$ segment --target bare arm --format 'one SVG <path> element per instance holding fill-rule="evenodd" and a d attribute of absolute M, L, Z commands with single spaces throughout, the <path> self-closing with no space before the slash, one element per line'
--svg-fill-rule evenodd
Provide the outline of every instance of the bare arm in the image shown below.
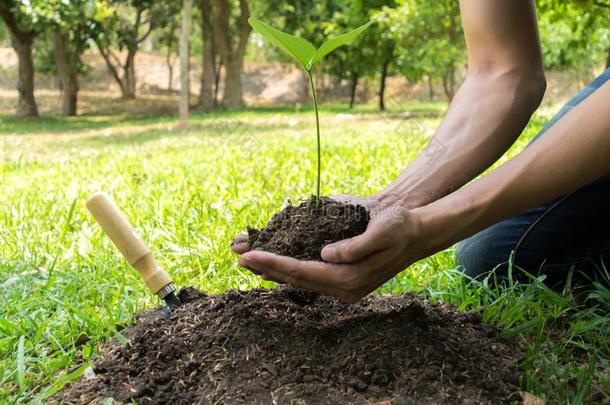
<path fill-rule="evenodd" d="M 461 0 L 460 5 L 468 52 L 468 70 L 466 78 L 450 106 L 445 118 L 434 135 L 433 140 L 419 157 L 391 184 L 376 196 L 383 201 L 399 199 L 410 208 L 425 205 L 442 197 L 461 187 L 496 161 L 514 142 L 541 101 L 545 88 L 544 73 L 533 0 Z"/>
<path fill-rule="evenodd" d="M 427 206 L 414 210 L 413 214 L 420 218 L 423 225 L 422 240 L 428 245 L 424 250 L 432 253 L 466 237 L 494 223 L 532 207 L 575 190 L 592 182 L 610 172 L 610 82 L 607 82 L 549 129 L 546 134 L 516 157 L 484 177 L 454 193 Z"/>

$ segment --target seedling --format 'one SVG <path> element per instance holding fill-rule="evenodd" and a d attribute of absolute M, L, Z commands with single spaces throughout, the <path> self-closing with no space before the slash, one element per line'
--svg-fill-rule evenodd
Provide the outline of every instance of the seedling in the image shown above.
<path fill-rule="evenodd" d="M 318 206 L 320 202 L 321 164 L 320 128 L 318 106 L 314 82 L 312 74 L 313 67 L 321 61 L 323 57 L 329 54 L 338 47 L 349 44 L 372 24 L 376 20 L 372 20 L 365 24 L 345 34 L 328 38 L 317 50 L 311 43 L 304 39 L 293 35 L 282 32 L 255 18 L 249 18 L 249 23 L 257 33 L 286 52 L 297 61 L 300 66 L 304 69 L 308 76 L 311 88 L 315 111 L 317 136 L 317 175 L 316 202 Z"/>

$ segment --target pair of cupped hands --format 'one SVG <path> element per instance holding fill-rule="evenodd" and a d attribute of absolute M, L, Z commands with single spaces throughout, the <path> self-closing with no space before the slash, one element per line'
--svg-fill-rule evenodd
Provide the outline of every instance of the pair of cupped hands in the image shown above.
<path fill-rule="evenodd" d="M 396 198 L 362 198 L 351 196 L 332 196 L 333 199 L 343 202 L 362 205 L 369 211 L 370 219 L 367 229 L 363 234 L 325 246 L 321 253 L 323 261 L 304 261 L 263 251 L 250 250 L 247 235 L 243 234 L 236 237 L 232 245 L 232 250 L 240 255 L 238 264 L 265 279 L 335 297 L 347 303 L 355 303 L 417 260 L 423 257 L 421 249 L 418 245 L 421 233 L 421 222 L 418 217 Z"/>

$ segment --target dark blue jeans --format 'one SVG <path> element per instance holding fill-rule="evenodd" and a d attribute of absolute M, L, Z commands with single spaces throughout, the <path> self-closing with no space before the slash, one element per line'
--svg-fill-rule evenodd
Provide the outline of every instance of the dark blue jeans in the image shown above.
<path fill-rule="evenodd" d="M 561 286 L 566 280 L 570 271 L 592 278 L 600 274 L 605 265 L 610 267 L 610 174 L 576 191 L 529 210 L 520 215 L 498 223 L 459 243 L 456 249 L 457 262 L 470 277 L 481 277 L 493 272 L 498 280 L 505 280 L 508 276 L 509 263 L 512 263 L 512 278 L 518 281 L 525 282 L 530 280 L 524 271 L 535 276 L 546 275 L 545 282 L 551 286 Z M 573 107 L 577 105 L 610 79 L 610 69 L 608 69 L 567 103 L 543 128 L 536 136 L 532 142 L 540 137 Z"/>

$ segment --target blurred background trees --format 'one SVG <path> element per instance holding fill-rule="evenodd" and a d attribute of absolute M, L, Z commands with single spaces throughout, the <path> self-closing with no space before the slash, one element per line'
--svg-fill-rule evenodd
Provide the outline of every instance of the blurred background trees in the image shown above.
<path fill-rule="evenodd" d="M 190 36 L 192 65 L 196 64 L 199 73 L 196 102 L 202 111 L 218 108 L 240 108 L 244 106 L 243 67 L 252 60 L 268 63 L 292 63 L 252 33 L 246 19 L 253 14 L 281 30 L 295 33 L 318 45 L 327 36 L 340 33 L 376 17 L 377 23 L 351 47 L 343 48 L 325 61 L 317 75 L 326 84 L 323 88 L 343 88 L 346 102 L 353 107 L 358 101 L 358 92 L 363 88 L 374 88 L 379 110 L 385 109 L 388 77 L 400 74 L 410 83 L 418 83 L 427 88 L 430 98 L 441 96 L 452 99 L 465 72 L 465 47 L 459 14 L 459 3 L 455 0 L 426 1 L 422 0 L 321 0 L 195 0 L 193 11 L 194 24 Z M 77 112 L 79 79 L 88 72 L 81 56 L 86 52 L 98 52 L 125 100 L 137 97 L 138 82 L 136 60 L 140 49 L 164 55 L 169 73 L 167 87 L 170 92 L 177 81 L 174 66 L 177 54 L 182 2 L 169 0 L 0 0 L 0 41 L 14 50 L 18 60 L 17 90 L 18 94 L 17 114 L 21 116 L 38 116 L 34 88 L 35 70 L 56 75 L 61 95 L 60 114 L 73 115 Z M 569 71 L 584 78 L 600 67 L 610 65 L 610 2 L 606 0 L 536 0 L 547 69 Z M 308 95 L 307 82 L 303 79 L 302 94 Z"/>
<path fill-rule="evenodd" d="M 48 8 L 44 1 L 34 1 L 26 5 L 18 0 L 1 0 L 0 5 L 0 14 L 10 37 L 11 44 L 17 55 L 18 61 L 18 80 L 17 84 L 18 98 L 17 115 L 26 117 L 38 116 L 38 110 L 34 94 L 34 64 L 32 54 L 33 41 L 46 27 L 46 15 Z"/>
<path fill-rule="evenodd" d="M 433 3 L 422 0 L 403 0 L 399 7 L 387 10 L 389 20 L 387 24 L 391 27 L 392 35 L 397 44 L 397 63 L 399 71 L 410 81 L 415 82 L 422 80 L 427 80 L 430 88 L 433 81 L 441 81 L 443 90 L 447 99 L 452 99 L 456 91 L 458 70 L 465 64 L 465 47 L 458 2 L 451 0 L 440 0 Z"/>
<path fill-rule="evenodd" d="M 112 15 L 105 19 L 103 28 L 100 35 L 95 38 L 95 42 L 112 76 L 118 84 L 124 99 L 132 99 L 136 97 L 136 80 L 135 57 L 142 44 L 155 29 L 161 29 L 171 24 L 181 7 L 181 2 L 169 0 L 108 0 L 108 3 L 93 1 L 98 4 L 103 4 Z M 115 51 L 125 51 L 123 57 L 119 56 Z"/>
<path fill-rule="evenodd" d="M 540 28 L 546 67 L 550 69 L 570 69 L 577 67 L 581 70 L 586 70 L 598 65 L 603 59 L 606 67 L 610 67 L 610 0 L 575 0 L 571 1 L 549 0 L 539 0 L 537 4 L 540 18 Z"/>
<path fill-rule="evenodd" d="M 48 16 L 48 31 L 52 32 L 53 43 L 52 47 L 58 81 L 62 96 L 61 114 L 68 116 L 76 115 L 79 86 L 79 76 L 85 72 L 85 67 L 81 59 L 82 55 L 92 42 L 102 35 L 105 21 L 111 17 L 111 13 L 99 3 L 85 0 L 74 0 L 67 2 L 47 2 L 50 8 Z"/>

